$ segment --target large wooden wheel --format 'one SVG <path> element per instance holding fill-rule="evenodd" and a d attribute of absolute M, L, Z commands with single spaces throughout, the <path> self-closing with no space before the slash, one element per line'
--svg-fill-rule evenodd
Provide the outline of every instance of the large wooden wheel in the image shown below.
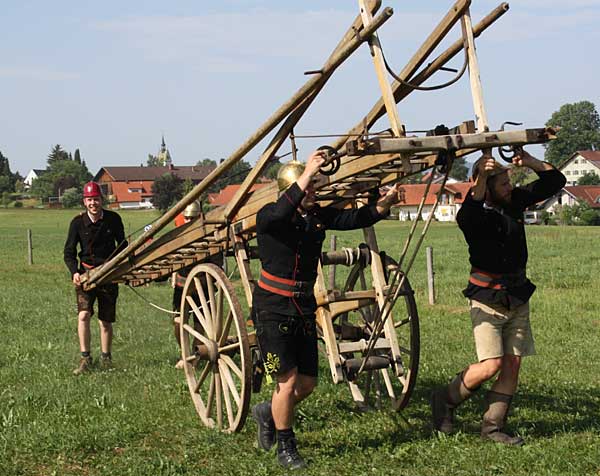
<path fill-rule="evenodd" d="M 242 314 L 241 307 L 228 278 L 220 268 L 212 264 L 199 264 L 190 272 L 183 290 L 180 319 L 180 330 L 182 355 L 186 377 L 191 396 L 197 412 L 205 425 L 226 432 L 237 432 L 243 427 L 249 408 L 251 388 L 251 359 L 245 319 Z"/>
<path fill-rule="evenodd" d="M 390 365 L 385 368 L 363 371 L 356 380 L 348 382 L 355 400 L 360 407 L 383 407 L 383 399 L 390 399 L 394 410 L 401 410 L 408 404 L 417 378 L 420 350 L 420 339 L 418 315 L 413 291 L 406 277 L 401 288 L 400 296 L 388 319 L 393 319 L 394 327 L 398 342 L 400 354 L 395 360 L 390 349 L 376 346 L 370 355 L 389 359 Z M 373 303 L 341 316 L 341 325 L 349 325 L 356 329 L 361 329 L 359 337 L 368 340 L 373 328 L 373 316 L 377 306 Z M 368 289 L 364 266 L 357 265 L 352 268 L 345 285 L 345 291 Z M 386 255 L 384 262 L 386 281 L 388 285 L 391 274 L 397 267 L 396 263 Z M 357 358 L 353 353 L 344 355 L 345 358 Z M 386 331 L 380 337 L 390 340 Z M 396 286 L 400 281 L 401 274 L 396 281 Z"/>

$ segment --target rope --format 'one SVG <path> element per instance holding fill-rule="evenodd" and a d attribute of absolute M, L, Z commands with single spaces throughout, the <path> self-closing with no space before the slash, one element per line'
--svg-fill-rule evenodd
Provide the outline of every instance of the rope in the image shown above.
<path fill-rule="evenodd" d="M 387 71 L 393 78 L 401 84 L 414 90 L 427 91 L 439 90 L 447 87 L 455 83 L 462 77 L 466 70 L 468 65 L 468 57 L 467 48 L 464 49 L 464 61 L 463 65 L 457 74 L 454 78 L 444 83 L 438 85 L 432 86 L 422 86 L 410 83 L 404 80 L 395 74 L 392 68 L 389 66 L 382 48 L 381 49 L 382 57 Z"/>
<path fill-rule="evenodd" d="M 174 311 L 163 308 L 151 302 L 144 296 L 140 293 L 135 290 L 131 285 L 127 285 L 127 286 L 131 291 L 148 304 L 153 307 L 163 312 L 173 315 L 179 315 L 179 311 Z"/>

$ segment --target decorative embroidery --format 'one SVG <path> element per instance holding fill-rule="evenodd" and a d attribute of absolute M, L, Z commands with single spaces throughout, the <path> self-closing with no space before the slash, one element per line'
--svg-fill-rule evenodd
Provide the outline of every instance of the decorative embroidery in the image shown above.
<path fill-rule="evenodd" d="M 268 352 L 266 357 L 266 361 L 264 362 L 265 372 L 268 374 L 275 373 L 279 370 L 280 366 L 280 358 L 275 354 Z"/>

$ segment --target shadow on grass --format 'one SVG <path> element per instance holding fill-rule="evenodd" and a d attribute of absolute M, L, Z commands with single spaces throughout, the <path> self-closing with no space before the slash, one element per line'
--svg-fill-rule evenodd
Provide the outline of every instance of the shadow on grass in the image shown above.
<path fill-rule="evenodd" d="M 432 431 L 429 398 L 433 389 L 439 386 L 441 382 L 423 379 L 419 381 L 408 405 L 402 412 L 395 412 L 388 408 L 360 411 L 350 399 L 343 399 L 331 389 L 327 389 L 323 398 L 329 401 L 328 407 L 312 408 L 307 422 L 303 422 L 304 431 L 322 431 L 328 428 L 351 428 L 351 444 L 344 438 L 320 448 L 321 452 L 332 456 L 349 451 L 354 447 L 368 448 L 393 447 L 406 443 L 413 443 L 437 438 L 437 434 Z M 556 387 L 550 388 L 540 386 L 524 387 L 516 395 L 508 426 L 512 430 L 516 429 L 526 432 L 528 438 L 545 438 L 560 434 L 576 433 L 599 430 L 600 400 L 600 389 Z M 482 390 L 457 411 L 456 431 L 464 435 L 479 436 L 481 416 L 484 409 L 483 397 L 486 389 Z"/>

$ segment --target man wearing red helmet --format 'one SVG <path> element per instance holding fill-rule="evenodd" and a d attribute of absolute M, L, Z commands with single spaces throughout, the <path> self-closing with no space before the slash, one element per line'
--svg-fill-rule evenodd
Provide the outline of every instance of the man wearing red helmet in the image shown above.
<path fill-rule="evenodd" d="M 76 288 L 78 316 L 78 332 L 81 354 L 80 363 L 73 373 L 79 375 L 89 370 L 92 364 L 90 345 L 90 318 L 94 314 L 93 305 L 98 299 L 98 316 L 100 327 L 101 349 L 101 367 L 110 368 L 112 361 L 111 351 L 113 332 L 112 324 L 115 320 L 116 302 L 118 295 L 118 284 L 109 284 L 96 287 L 89 291 L 84 291 L 81 285 L 81 274 L 102 264 L 126 246 L 123 224 L 119 214 L 102 208 L 102 196 L 100 186 L 95 182 L 89 182 L 84 185 L 83 201 L 86 211 L 81 213 L 72 220 L 64 248 L 64 260 L 71 274 L 72 281 Z M 78 243 L 80 247 L 79 255 L 77 252 Z"/>

